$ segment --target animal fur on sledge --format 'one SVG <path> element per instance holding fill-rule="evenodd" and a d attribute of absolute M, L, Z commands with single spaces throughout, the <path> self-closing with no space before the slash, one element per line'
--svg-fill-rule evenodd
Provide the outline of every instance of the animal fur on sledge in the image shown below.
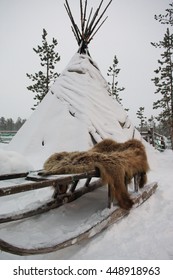
<path fill-rule="evenodd" d="M 137 140 L 133 139 L 128 141 L 124 143 L 118 143 L 110 139 L 106 139 L 101 142 L 97 144 L 91 149 L 85 152 L 66 152 L 56 153 L 52 155 L 48 158 L 44 164 L 44 171 L 41 175 L 65 174 L 86 172 L 98 168 L 100 173 L 103 183 L 110 185 L 111 189 L 111 196 L 117 200 L 120 206 L 125 209 L 129 209 L 132 207 L 133 203 L 128 193 L 126 186 L 126 182 L 130 182 L 133 177 L 137 174 L 141 174 L 139 184 L 140 187 L 143 187 L 147 180 L 146 173 L 149 169 L 145 148 L 141 142 Z"/>
<path fill-rule="evenodd" d="M 143 162 L 141 162 L 141 167 L 143 171 L 140 171 L 133 175 L 138 175 L 138 182 L 139 188 L 141 188 L 145 185 L 147 181 L 147 177 L 146 173 L 149 169 L 149 165 L 147 159 L 145 148 L 141 141 L 134 139 L 129 140 L 123 143 L 116 143 L 118 142 L 111 140 L 113 139 L 106 139 L 102 141 L 94 146 L 91 150 L 94 152 L 103 153 L 122 152 L 124 152 L 123 153 L 122 157 L 126 155 L 128 158 L 128 154 L 131 158 L 132 157 L 134 162 L 135 158 L 133 158 L 133 153 L 134 149 L 136 150 L 135 153 L 137 153 L 137 149 L 138 150 L 141 157 L 141 161 L 143 157 Z M 126 180 L 127 184 L 130 183 L 130 182 L 132 178 L 131 177 L 127 177 L 128 175 L 126 176 Z"/>

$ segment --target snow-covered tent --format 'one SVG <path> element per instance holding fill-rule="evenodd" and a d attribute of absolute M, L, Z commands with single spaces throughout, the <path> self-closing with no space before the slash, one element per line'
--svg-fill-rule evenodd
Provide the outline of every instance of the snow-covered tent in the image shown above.
<path fill-rule="evenodd" d="M 135 129 L 128 117 L 126 112 L 120 104 L 109 95 L 107 83 L 96 64 L 92 59 L 88 51 L 88 44 L 93 37 L 95 29 L 102 16 L 111 2 L 111 0 L 97 21 L 97 18 L 101 5 L 98 8 L 92 19 L 84 20 L 86 16 L 86 5 L 83 9 L 81 3 L 81 21 L 84 22 L 81 33 L 74 22 L 68 2 L 66 0 L 66 9 L 71 19 L 75 35 L 80 46 L 78 51 L 73 57 L 66 68 L 57 79 L 46 96 L 37 108 L 15 136 L 7 148 L 16 151 L 31 159 L 35 167 L 39 168 L 47 157 L 54 152 L 64 151 L 85 150 L 89 148 L 94 144 L 105 138 L 110 138 L 122 142 L 133 137 L 137 138 L 141 137 Z"/>

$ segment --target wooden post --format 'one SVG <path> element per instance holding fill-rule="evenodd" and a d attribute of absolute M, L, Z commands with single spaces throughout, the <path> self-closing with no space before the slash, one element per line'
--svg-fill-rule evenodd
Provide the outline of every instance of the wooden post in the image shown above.
<path fill-rule="evenodd" d="M 138 192 L 139 188 L 139 174 L 135 174 L 134 177 L 134 191 L 137 192 Z"/>
<path fill-rule="evenodd" d="M 111 188 L 110 184 L 108 184 L 108 208 L 110 209 L 112 205 L 112 201 Z"/>

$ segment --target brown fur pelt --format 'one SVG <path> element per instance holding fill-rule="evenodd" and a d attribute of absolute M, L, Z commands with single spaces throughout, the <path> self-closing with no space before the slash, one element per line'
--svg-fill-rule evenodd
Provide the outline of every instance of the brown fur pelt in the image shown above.
<path fill-rule="evenodd" d="M 141 141 L 134 139 L 129 140 L 125 142 L 121 143 L 116 142 L 111 139 L 105 139 L 94 146 L 91 150 L 91 151 L 101 153 L 124 152 L 123 153 L 123 155 L 121 154 L 123 157 L 125 154 L 125 150 L 127 153 L 126 155 L 128 156 L 130 149 L 133 157 L 133 151 L 136 150 L 135 152 L 139 151 L 140 154 L 143 159 L 142 167 L 143 171 L 139 171 L 134 175 L 138 175 L 138 183 L 140 188 L 141 188 L 145 185 L 147 181 L 147 177 L 146 173 L 149 169 L 149 165 L 147 159 L 145 148 Z M 126 181 L 129 183 L 131 180 L 131 178 L 127 177 L 126 176 Z"/>
<path fill-rule="evenodd" d="M 48 158 L 44 164 L 44 171 L 42 175 L 62 174 L 79 173 L 86 172 L 98 168 L 102 179 L 103 183 L 109 184 L 111 188 L 111 193 L 113 197 L 117 200 L 120 206 L 125 209 L 129 209 L 132 207 L 133 203 L 128 193 L 126 186 L 126 182 L 130 182 L 133 177 L 137 174 L 141 174 L 140 179 L 139 186 L 142 187 L 146 182 L 146 173 L 149 169 L 145 148 L 141 142 L 137 140 L 130 140 L 124 143 L 118 143 L 110 139 L 106 139 L 101 142 L 97 144 L 91 149 L 85 152 L 66 152 L 56 153 L 52 155 Z"/>

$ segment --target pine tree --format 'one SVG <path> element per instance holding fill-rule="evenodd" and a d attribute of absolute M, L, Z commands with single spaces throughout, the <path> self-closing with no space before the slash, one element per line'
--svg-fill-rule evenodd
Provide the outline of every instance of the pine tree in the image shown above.
<path fill-rule="evenodd" d="M 1 117 L 0 120 L 0 130 L 6 130 L 6 121 L 4 117 Z"/>
<path fill-rule="evenodd" d="M 22 119 L 19 117 L 18 117 L 16 122 L 14 126 L 14 130 L 19 130 L 25 122 L 26 120 L 27 119 Z"/>
<path fill-rule="evenodd" d="M 166 9 L 166 14 L 164 15 L 159 14 L 161 15 L 155 15 L 155 19 L 159 21 L 160 22 L 162 23 L 160 24 L 166 24 L 173 25 L 173 2 L 170 4 L 169 5 L 171 8 Z"/>
<path fill-rule="evenodd" d="M 42 42 L 42 46 L 37 45 L 39 46 L 37 48 L 33 48 L 34 52 L 39 55 L 40 60 L 41 60 L 40 64 L 44 69 L 42 72 L 41 69 L 38 73 L 32 74 L 26 74 L 28 78 L 32 80 L 33 84 L 27 87 L 27 89 L 35 93 L 36 93 L 34 99 L 38 102 L 33 106 L 35 107 L 39 104 L 48 92 L 51 85 L 59 75 L 59 74 L 55 72 L 54 73 L 55 65 L 60 59 L 59 53 L 55 52 L 55 47 L 56 47 L 58 43 L 56 39 L 54 38 L 52 39 L 52 43 L 48 44 L 47 38 L 48 32 L 44 29 L 43 28 Z M 33 110 L 36 108 L 32 108 Z"/>
<path fill-rule="evenodd" d="M 144 109 L 146 108 L 142 107 L 139 107 L 139 108 L 136 114 L 138 119 L 140 120 L 140 122 L 139 127 L 140 125 L 140 130 L 142 133 L 143 129 L 145 123 L 146 117 L 144 115 Z"/>
<path fill-rule="evenodd" d="M 22 125 L 23 125 L 26 120 L 27 119 L 23 119 L 23 120 L 19 117 L 18 117 L 16 122 L 13 122 L 15 121 L 11 118 L 6 119 L 3 117 L 1 117 L 0 120 L 0 131 L 7 131 L 7 130 L 11 131 L 15 130 L 19 130 Z"/>
<path fill-rule="evenodd" d="M 163 49 L 163 53 L 161 55 L 161 59 L 158 60 L 158 65 L 159 63 L 158 69 L 155 70 L 156 76 L 151 80 L 154 82 L 156 89 L 155 94 L 160 94 L 160 99 L 153 103 L 153 109 L 161 108 L 161 111 L 157 118 L 158 121 L 162 123 L 169 132 L 170 138 L 171 138 L 172 148 L 173 150 L 173 34 L 171 34 L 169 27 L 168 29 L 167 27 L 163 40 L 158 43 L 151 43 L 154 47 Z M 172 25 L 172 20 L 173 14 L 172 9 L 165 15 L 154 16 L 156 17 L 154 18 L 164 24 L 165 23 Z"/>
<path fill-rule="evenodd" d="M 122 98 L 120 98 L 119 93 L 120 92 L 124 90 L 126 88 L 122 87 L 118 87 L 118 84 L 117 77 L 121 69 L 119 68 L 118 67 L 118 63 L 119 63 L 117 58 L 116 55 L 114 57 L 112 66 L 109 67 L 107 75 L 112 77 L 112 83 L 108 82 L 108 84 L 110 87 L 110 95 L 116 98 L 116 99 L 121 105 Z"/>

